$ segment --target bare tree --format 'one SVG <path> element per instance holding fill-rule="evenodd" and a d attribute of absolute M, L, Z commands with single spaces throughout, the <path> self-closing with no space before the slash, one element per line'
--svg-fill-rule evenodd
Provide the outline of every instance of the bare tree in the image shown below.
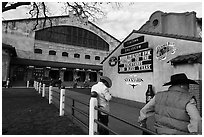
<path fill-rule="evenodd" d="M 12 2 L 13 3 L 7 2 L 2 2 L 2 12 L 5 12 L 10 10 L 15 9 L 18 7 L 22 6 L 29 5 L 32 3 L 30 2 L 14 2 L 16 3 Z"/>
<path fill-rule="evenodd" d="M 104 13 L 100 8 L 99 8 L 102 3 L 100 2 L 64 2 L 64 12 L 68 15 L 70 11 L 74 12 L 74 15 L 79 18 L 87 18 L 90 20 L 94 20 L 98 18 L 98 16 L 102 15 L 103 17 Z M 26 6 L 29 8 L 29 13 L 31 18 L 36 18 L 36 24 L 34 28 L 35 30 L 38 24 L 38 18 L 40 17 L 44 17 L 44 21 L 43 26 L 45 26 L 47 20 L 51 21 L 50 22 L 50 24 L 52 24 L 51 20 L 49 18 L 50 12 L 48 9 L 47 3 L 43 2 L 2 2 L 2 11 L 3 13 L 11 10 L 14 10 L 19 7 Z"/>
<path fill-rule="evenodd" d="M 101 17 L 104 17 L 105 15 L 105 14 L 101 6 L 101 5 L 105 3 L 101 2 L 59 2 L 57 3 L 62 3 L 64 11 L 65 14 L 69 14 L 70 11 L 72 11 L 76 17 L 80 18 L 78 19 L 88 18 L 88 20 L 94 21 Z M 49 17 L 50 17 L 51 13 L 50 12 L 51 9 L 49 9 L 48 4 L 49 3 L 43 2 L 2 2 L 2 11 L 3 13 L 11 10 L 14 10 L 19 7 L 23 6 L 27 6 L 28 10 L 29 10 L 30 18 L 36 18 L 36 24 L 34 28 L 35 30 L 39 23 L 38 21 L 39 17 L 44 17 L 44 21 L 43 25 L 44 27 L 47 21 L 48 20 L 52 26 L 52 23 Z M 121 4 L 116 2 L 115 3 L 107 2 L 104 4 L 109 4 L 113 5 L 118 8 L 119 6 L 120 8 Z"/>

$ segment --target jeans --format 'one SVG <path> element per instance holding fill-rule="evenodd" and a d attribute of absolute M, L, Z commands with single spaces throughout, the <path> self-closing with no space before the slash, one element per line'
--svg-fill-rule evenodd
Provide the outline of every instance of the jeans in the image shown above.
<path fill-rule="evenodd" d="M 98 116 L 98 121 L 107 126 L 108 126 L 108 124 L 109 120 L 108 115 L 102 115 L 99 111 Z M 99 135 L 109 135 L 109 131 L 101 126 L 99 124 L 98 127 L 98 131 Z"/>

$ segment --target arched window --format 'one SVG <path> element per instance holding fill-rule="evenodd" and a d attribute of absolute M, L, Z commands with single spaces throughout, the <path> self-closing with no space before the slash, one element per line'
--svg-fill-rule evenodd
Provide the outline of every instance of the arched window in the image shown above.
<path fill-rule="evenodd" d="M 42 54 L 42 49 L 34 49 L 34 53 L 41 54 Z"/>
<path fill-rule="evenodd" d="M 85 59 L 90 59 L 90 55 L 85 55 Z"/>
<path fill-rule="evenodd" d="M 53 26 L 51 27 L 46 28 L 36 31 L 35 34 L 35 39 L 38 40 L 47 41 L 52 42 L 78 46 L 83 47 L 95 49 L 106 51 L 109 51 L 109 45 L 106 41 L 96 34 L 88 30 L 81 28 L 73 26 Z"/>
<path fill-rule="evenodd" d="M 56 51 L 52 50 L 50 50 L 49 53 L 49 55 L 56 55 Z"/>
<path fill-rule="evenodd" d="M 95 56 L 95 60 L 100 60 L 100 57 L 99 56 Z"/>
<path fill-rule="evenodd" d="M 74 58 L 80 58 L 80 54 L 76 53 L 74 54 Z"/>
<path fill-rule="evenodd" d="M 68 53 L 66 52 L 62 52 L 62 56 L 67 57 L 68 57 Z"/>

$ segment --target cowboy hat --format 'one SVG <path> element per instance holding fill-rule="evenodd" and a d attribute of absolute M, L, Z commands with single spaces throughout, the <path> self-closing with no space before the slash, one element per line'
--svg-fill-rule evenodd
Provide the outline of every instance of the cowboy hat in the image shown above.
<path fill-rule="evenodd" d="M 187 77 L 184 73 L 180 73 L 178 74 L 172 75 L 171 77 L 171 81 L 164 84 L 163 86 L 171 85 L 186 84 L 199 84 L 193 80 L 187 78 Z"/>
<path fill-rule="evenodd" d="M 106 76 L 103 76 L 99 79 L 104 80 L 106 81 L 108 85 L 107 86 L 109 89 L 112 85 L 112 83 L 111 79 Z"/>

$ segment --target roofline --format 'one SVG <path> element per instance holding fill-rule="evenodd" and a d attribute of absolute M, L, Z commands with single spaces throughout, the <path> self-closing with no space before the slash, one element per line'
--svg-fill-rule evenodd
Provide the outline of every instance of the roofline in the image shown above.
<path fill-rule="evenodd" d="M 166 34 L 162 33 L 154 32 L 145 31 L 137 30 L 133 30 L 134 33 L 138 33 L 143 34 L 152 35 L 156 36 L 167 37 L 179 39 L 187 40 L 199 42 L 202 42 L 202 38 L 188 36 L 180 35 L 173 34 L 169 34 L 165 33 Z"/>
<path fill-rule="evenodd" d="M 136 33 L 151 35 L 164 37 L 173 38 L 187 40 L 199 42 L 202 42 L 202 38 L 193 37 L 180 35 L 171 34 L 167 34 L 152 32 L 144 31 L 134 30 L 119 44 L 103 61 L 100 63 L 103 64 L 106 59 L 110 56 L 111 56 L 111 55 L 114 51 L 120 47 L 120 46 L 131 34 Z"/>
<path fill-rule="evenodd" d="M 99 64 L 103 64 L 103 63 L 115 50 L 119 48 L 122 43 L 133 33 L 133 31 L 121 42 L 120 43 L 113 51 L 112 49 L 111 53 Z"/>
<path fill-rule="evenodd" d="M 116 40 L 116 41 L 120 42 L 122 41 L 120 41 L 105 31 L 93 23 L 89 21 L 88 22 L 97 28 L 101 31 L 105 33 L 109 36 Z M 32 21 L 37 19 L 38 18 L 23 18 L 25 19 L 21 19 L 7 20 L 3 20 L 2 22 L 18 21 L 21 21 L 32 20 Z M 52 18 L 50 19 L 54 18 L 58 18 L 63 17 L 61 18 L 68 17 L 70 16 L 68 15 L 64 15 L 66 16 L 51 16 L 46 18 Z M 45 17 L 39 17 L 38 19 L 41 19 L 39 20 L 44 19 L 45 19 Z"/>
<path fill-rule="evenodd" d="M 3 22 L 16 21 L 22 21 L 31 20 L 35 20 L 38 18 L 24 18 L 22 19 L 16 19 L 6 20 L 1 21 Z M 64 15 L 66 16 L 50 16 L 46 18 L 52 18 L 65 17 L 69 17 L 69 15 Z M 45 17 L 38 17 L 39 20 L 40 19 L 45 19 Z"/>
<path fill-rule="evenodd" d="M 100 65 L 86 64 L 74 63 L 58 62 L 53 61 L 41 60 L 31 59 L 23 58 L 15 57 L 17 58 L 13 58 L 10 63 L 15 65 L 20 63 L 18 62 L 22 62 L 19 64 L 24 65 L 35 65 L 41 67 L 47 67 L 45 66 L 60 68 L 64 67 L 75 68 L 75 67 L 72 66 L 74 65 L 79 65 L 76 68 L 83 68 L 85 65 L 86 67 L 85 69 L 102 70 L 102 66 Z M 42 62 L 38 64 L 39 65 L 34 64 L 38 62 Z M 71 66 L 73 67 L 70 67 Z"/>
<path fill-rule="evenodd" d="M 117 39 L 102 29 L 93 23 L 89 21 L 88 22 L 102 31 L 114 39 L 119 42 L 121 42 L 121 41 Z"/>

